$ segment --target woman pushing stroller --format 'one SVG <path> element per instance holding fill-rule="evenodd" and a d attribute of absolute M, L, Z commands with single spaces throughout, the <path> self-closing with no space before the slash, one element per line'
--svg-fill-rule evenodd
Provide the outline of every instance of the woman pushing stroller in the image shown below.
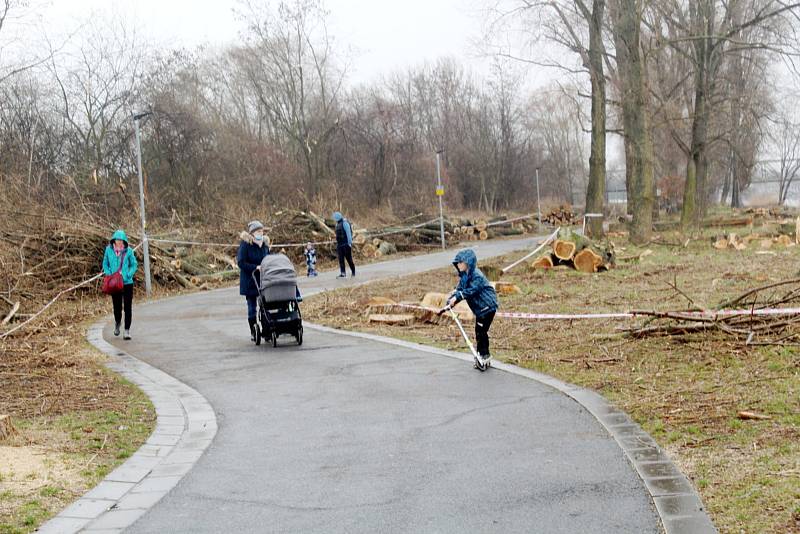
<path fill-rule="evenodd" d="M 247 231 L 243 231 L 240 235 L 241 240 L 237 254 L 237 262 L 240 269 L 240 295 L 246 297 L 248 321 L 251 337 L 255 341 L 256 335 L 257 313 L 257 305 L 259 293 L 258 281 L 260 280 L 260 268 L 262 260 L 270 253 L 268 243 L 264 231 L 264 226 L 258 219 L 248 223 Z"/>

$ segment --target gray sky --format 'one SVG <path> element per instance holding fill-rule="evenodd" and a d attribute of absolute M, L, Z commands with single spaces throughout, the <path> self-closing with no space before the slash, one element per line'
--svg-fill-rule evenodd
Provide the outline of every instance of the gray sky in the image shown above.
<path fill-rule="evenodd" d="M 453 56 L 478 71 L 484 70 L 489 60 L 477 56 L 470 43 L 480 35 L 481 18 L 476 6 L 480 5 L 479 0 L 404 0 L 398 3 L 375 0 L 327 0 L 325 4 L 330 13 L 330 33 L 334 36 L 341 51 L 352 49 L 350 80 L 355 83 L 371 80 L 383 74 L 444 56 Z M 57 30 L 85 19 L 94 12 L 115 12 L 135 21 L 140 30 L 146 37 L 169 46 L 182 45 L 190 48 L 202 43 L 221 44 L 235 40 L 240 28 L 233 11 L 237 0 L 51 0 L 45 10 L 48 28 Z"/>

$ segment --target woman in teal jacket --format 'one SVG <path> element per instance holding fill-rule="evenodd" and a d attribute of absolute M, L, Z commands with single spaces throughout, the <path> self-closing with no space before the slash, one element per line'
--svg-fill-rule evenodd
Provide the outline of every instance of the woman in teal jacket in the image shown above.
<path fill-rule="evenodd" d="M 123 291 L 112 295 L 115 323 L 114 335 L 119 336 L 122 314 L 124 304 L 125 320 L 123 339 L 131 340 L 130 331 L 132 316 L 133 280 L 138 264 L 133 250 L 129 247 L 127 235 L 123 230 L 116 230 L 105 250 L 103 261 L 103 271 L 105 275 L 111 275 L 120 270 L 120 262 L 122 262 L 121 274 L 123 281 Z"/>

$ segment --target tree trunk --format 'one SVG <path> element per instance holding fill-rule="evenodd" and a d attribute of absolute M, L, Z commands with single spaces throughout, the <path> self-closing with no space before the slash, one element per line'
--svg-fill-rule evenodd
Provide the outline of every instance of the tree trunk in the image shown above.
<path fill-rule="evenodd" d="M 643 6 L 636 0 L 617 0 L 613 14 L 613 30 L 617 53 L 617 60 L 621 83 L 621 95 L 624 135 L 626 139 L 626 162 L 629 167 L 626 171 L 630 179 L 629 190 L 631 195 L 628 200 L 631 214 L 633 218 L 630 229 L 631 242 L 642 243 L 649 241 L 652 233 L 652 221 L 654 194 L 653 148 L 648 115 L 646 92 L 646 68 L 640 46 L 641 11 Z"/>
<path fill-rule="evenodd" d="M 602 25 L 605 6 L 605 0 L 593 0 L 593 8 L 589 30 L 590 47 L 589 52 L 590 74 L 592 90 L 591 99 L 591 149 L 589 163 L 589 177 L 585 204 L 587 213 L 603 213 L 605 200 L 606 162 L 606 113 L 605 104 L 606 100 L 603 61 L 604 48 L 602 40 Z M 603 236 L 603 218 L 590 218 L 587 222 L 587 233 L 594 238 L 599 238 Z"/>

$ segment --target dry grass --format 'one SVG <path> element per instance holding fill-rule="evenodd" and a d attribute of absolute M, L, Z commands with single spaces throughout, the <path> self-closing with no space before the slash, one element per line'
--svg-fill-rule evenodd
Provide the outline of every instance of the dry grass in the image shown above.
<path fill-rule="evenodd" d="M 491 331 L 494 356 L 599 391 L 633 416 L 668 451 L 698 488 L 718 528 L 723 532 L 800 532 L 800 353 L 797 346 L 752 347 L 720 333 L 637 339 L 620 338 L 617 328 L 627 323 L 587 321 L 561 322 L 527 322 L 497 319 Z M 800 247 L 775 249 L 775 255 L 756 255 L 755 244 L 747 251 L 717 251 L 710 246 L 710 235 L 682 247 L 650 245 L 654 253 L 639 263 L 624 264 L 609 273 L 586 275 L 567 270 L 528 272 L 523 266 L 503 278 L 519 284 L 523 293 L 501 298 L 505 311 L 582 313 L 639 309 L 686 309 L 688 296 L 697 306 L 713 306 L 752 287 L 793 277 L 797 271 Z M 386 296 L 399 301 L 419 301 L 426 291 L 449 291 L 456 281 L 452 268 L 308 298 L 304 312 L 308 320 L 342 328 L 368 331 L 464 351 L 458 331 L 453 325 L 438 326 L 419 324 L 409 328 L 377 326 L 366 322 L 363 305 L 370 296 Z M 772 416 L 769 421 L 743 421 L 736 418 L 739 410 L 749 410 Z M 644 250 L 632 246 L 616 238 L 622 256 L 634 255 Z M 664 241 L 682 241 L 676 235 Z"/>

